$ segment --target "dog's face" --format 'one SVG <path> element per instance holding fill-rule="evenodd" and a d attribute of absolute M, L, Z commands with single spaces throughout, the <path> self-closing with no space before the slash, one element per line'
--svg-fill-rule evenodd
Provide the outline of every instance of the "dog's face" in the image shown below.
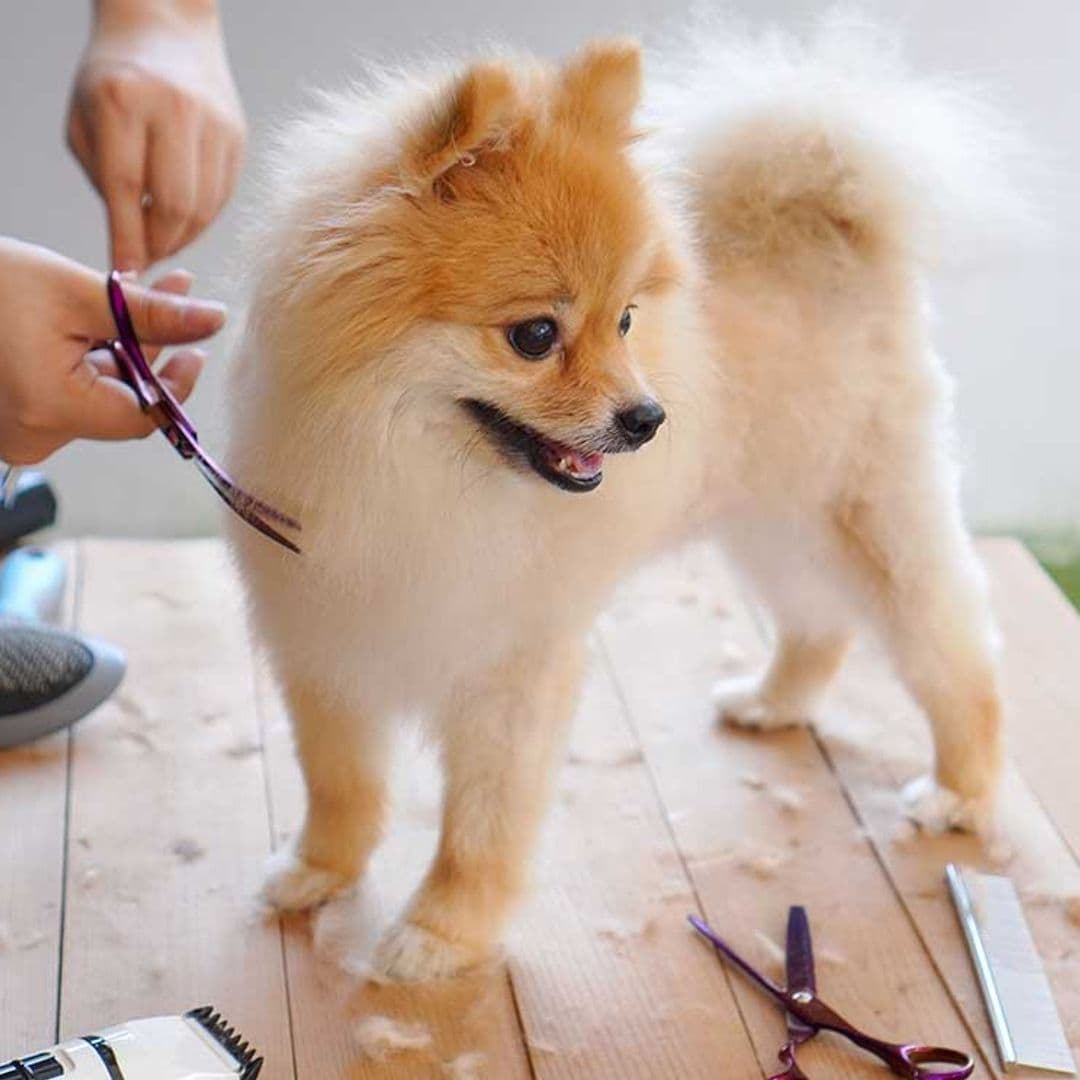
<path fill-rule="evenodd" d="M 483 138 L 451 139 L 451 161 L 432 180 L 431 202 L 424 207 L 431 254 L 427 270 L 432 316 L 460 328 L 455 393 L 462 408 L 508 465 L 534 470 L 543 479 L 571 492 L 591 491 L 601 483 L 604 454 L 637 449 L 652 438 L 666 417 L 638 354 L 634 323 L 644 294 L 670 284 L 671 263 L 658 236 L 640 178 L 627 156 L 631 118 L 640 90 L 640 59 L 637 47 L 617 44 L 593 48 L 559 72 L 522 87 L 497 68 L 473 71 L 456 103 L 455 131 L 488 127 Z"/>
<path fill-rule="evenodd" d="M 502 63 L 483 63 L 465 73 L 411 131 L 394 166 L 395 196 L 381 204 L 368 237 L 357 241 L 367 254 L 368 269 L 361 272 L 372 318 L 407 317 L 436 328 L 442 354 L 426 374 L 453 405 L 462 437 L 473 452 L 478 441 L 496 454 L 501 465 L 527 470 L 568 491 L 589 492 L 601 483 L 604 454 L 633 450 L 650 441 L 666 417 L 652 385 L 637 323 L 649 314 L 650 300 L 674 285 L 679 268 L 667 246 L 638 171 L 630 159 L 631 123 L 641 87 L 639 48 L 620 42 L 594 46 L 559 70 L 521 70 Z"/>

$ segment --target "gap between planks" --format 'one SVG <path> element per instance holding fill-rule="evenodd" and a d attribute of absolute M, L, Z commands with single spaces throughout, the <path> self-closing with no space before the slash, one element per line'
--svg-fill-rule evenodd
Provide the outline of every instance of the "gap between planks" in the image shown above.
<path fill-rule="evenodd" d="M 623 589 L 600 625 L 601 636 L 669 812 L 674 832 L 710 921 L 746 957 L 783 981 L 780 955 L 788 904 L 805 903 L 816 928 L 822 996 L 875 1032 L 905 1034 L 947 1045 L 970 1046 L 971 1040 L 883 870 L 874 857 L 838 781 L 805 731 L 763 737 L 716 729 L 709 690 L 718 673 L 742 673 L 762 660 L 757 633 L 714 549 L 702 544 L 654 565 Z M 752 1034 L 760 1068 L 771 1076 L 784 1035 L 783 1016 L 774 1004 L 740 978 L 732 982 Z M 835 1077 L 873 1077 L 881 1068 L 840 1040 L 822 1037 L 804 1050 L 807 1070 Z M 772 793 L 784 791 L 801 795 L 804 809 L 783 804 Z M 891 965 L 881 968 L 881 940 L 890 941 Z"/>
<path fill-rule="evenodd" d="M 1026 733 L 1023 742 L 1037 762 L 1028 772 L 1042 781 L 1042 803 L 1011 763 L 1006 773 L 1002 801 L 1002 835 L 989 852 L 975 840 L 958 836 L 913 838 L 905 828 L 895 792 L 930 763 L 927 723 L 895 683 L 881 657 L 864 645 L 851 657 L 819 725 L 817 756 L 824 755 L 856 819 L 863 822 L 876 856 L 920 941 L 927 963 L 944 978 L 951 1002 L 960 1008 L 964 1025 L 976 1037 L 981 1055 L 995 1076 L 997 1060 L 982 1007 L 940 876 L 945 861 L 966 862 L 992 872 L 1008 872 L 1026 897 L 1027 912 L 1075 1052 L 1080 1048 L 1080 965 L 1075 964 L 1076 932 L 1064 916 L 1061 897 L 1080 894 L 1077 863 L 1061 834 L 1077 837 L 1074 822 L 1077 806 L 1054 781 L 1054 769 L 1038 769 L 1049 747 L 1068 746 L 1077 736 L 1058 697 L 1076 683 L 1068 651 L 1036 650 L 1031 639 L 1041 605 L 1051 607 L 1045 580 L 1019 546 L 997 540 L 987 551 L 1006 630 L 1005 687 L 1007 724 Z M 680 620 L 672 607 L 651 614 L 669 622 L 649 628 L 654 642 L 659 630 L 703 654 L 696 641 L 709 636 L 707 620 Z M 746 608 L 738 606 L 729 627 L 751 667 L 758 668 L 766 655 L 760 625 L 746 625 Z M 1054 597 L 1059 623 L 1056 630 L 1070 642 L 1080 642 L 1080 619 L 1059 597 Z M 696 588 L 695 575 L 670 571 L 662 601 Z M 809 743 L 804 734 L 753 738 L 762 755 L 772 743 L 790 755 L 793 743 Z M 649 657 L 670 675 L 678 669 L 679 658 L 663 653 Z M 627 694 L 631 705 L 650 707 L 647 688 Z M 649 573 L 644 594 L 630 592 L 635 607 L 649 606 Z M 1053 819 L 1044 811 L 1044 802 L 1055 802 L 1067 820 Z M 647 662 L 629 662 L 623 673 L 638 679 Z M 697 577 L 715 578 L 720 566 L 715 559 Z M 729 752 L 743 744 L 746 737 L 724 737 Z M 905 1031 L 924 1039 L 927 1029 L 920 1025 Z M 1001 571 L 1004 559 L 1012 560 L 1008 577 Z M 1026 622 L 1018 623 L 1016 611 L 1025 611 Z M 819 813 L 817 795 L 809 804 Z M 680 681 L 693 682 L 693 670 Z M 646 748 L 650 763 L 658 755 Z"/>
<path fill-rule="evenodd" d="M 63 856 L 59 895 L 60 913 L 58 930 L 56 991 L 53 1038 L 56 1043 L 61 1041 L 60 1021 L 62 1013 L 62 1000 L 64 981 L 64 941 L 67 907 L 66 903 L 69 868 L 70 818 L 74 729 L 70 727 L 62 733 L 66 744 L 64 771 L 64 805 L 62 831 Z M 74 631 L 79 631 L 80 627 L 83 582 L 85 569 L 82 544 L 76 540 L 71 546 L 68 560 L 70 579 L 66 624 Z"/>
<path fill-rule="evenodd" d="M 1007 699 L 1014 711 L 1033 716 L 1045 738 L 1020 737 L 1017 724 L 1010 725 L 1010 753 L 1075 857 L 1080 861 L 1080 798 L 1076 798 L 1076 762 L 1080 761 L 1080 682 L 1076 661 L 1080 654 L 1080 614 L 1025 546 L 1016 540 L 1000 538 L 980 542 L 980 550 L 991 571 L 997 617 L 1008 645 L 1003 658 L 1003 677 Z"/>
<path fill-rule="evenodd" d="M 1026 777 L 1016 760 L 1025 744 L 1043 748 L 1034 755 L 1045 761 L 1047 746 L 1068 747 L 1075 739 L 1072 717 L 1046 687 L 1075 685 L 1075 661 L 1060 651 L 1033 649 L 1031 621 L 1025 627 L 1015 615 L 1036 605 L 1050 613 L 1049 598 L 1038 591 L 1040 574 L 1030 560 L 1018 574 L 1015 565 L 1006 574 L 1004 561 L 1014 561 L 1020 545 L 998 542 L 983 547 L 1004 632 L 1003 679 L 1004 709 L 1009 756 L 1004 773 L 996 837 L 987 845 L 962 836 L 892 838 L 889 831 L 890 808 L 880 796 L 928 766 L 929 734 L 925 719 L 890 676 L 883 660 L 872 647 L 860 647 L 851 658 L 818 732 L 824 747 L 869 825 L 870 834 L 929 950 L 936 960 L 996 1075 L 1001 1075 L 997 1054 L 965 950 L 956 947 L 956 917 L 940 879 L 941 866 L 952 861 L 1011 876 L 1025 902 L 1025 914 L 1047 970 L 1074 1054 L 1080 1054 L 1080 964 L 1076 964 L 1078 930 L 1067 921 L 1063 897 L 1080 895 L 1080 867 L 1074 854 L 1078 824 L 1074 803 L 1065 798 L 1059 769 L 1028 769 Z M 884 740 L 865 719 L 884 718 L 901 739 L 896 753 L 865 752 Z M 1080 647 L 1080 621 L 1071 609 L 1072 641 Z M 1070 819 L 1048 813 L 1048 805 L 1072 813 Z M 865 729 L 859 734 L 853 718 Z M 1073 837 L 1072 849 L 1063 837 Z"/>
<path fill-rule="evenodd" d="M 278 925 L 252 911 L 262 861 L 268 849 L 265 787 L 255 757 L 233 752 L 254 742 L 255 719 L 250 700 L 250 654 L 239 603 L 221 545 L 213 540 L 170 543 L 84 541 L 82 627 L 124 648 L 130 663 L 124 683 L 114 696 L 73 730 L 60 1018 L 60 1036 L 68 1037 L 148 1014 L 182 1012 L 198 1004 L 214 1004 L 275 1066 L 267 1075 L 273 1080 L 287 1076 L 290 1052 Z"/>
<path fill-rule="evenodd" d="M 319 958 L 299 920 L 289 938 L 289 972 L 300 1078 L 311 1076 L 428 1076 L 437 1060 L 478 1049 L 489 1058 L 484 1076 L 591 1077 L 743 1077 L 756 1072 L 746 1035 L 718 967 L 691 940 L 682 918 L 693 902 L 637 748 L 627 731 L 606 672 L 597 667 L 586 685 L 582 713 L 539 854 L 535 894 L 514 926 L 507 970 L 478 980 L 425 988 L 365 986 L 343 996 L 319 982 Z M 366 912 L 353 901 L 338 901 L 316 917 L 315 938 L 334 938 L 361 955 L 419 878 L 436 837 L 438 783 L 428 764 L 418 772 L 414 746 L 408 748 L 409 768 L 397 776 L 397 817 L 364 885 Z M 378 1067 L 359 1061 L 344 1032 L 357 1016 L 372 1012 L 423 1025 L 432 1032 L 435 1053 L 422 1060 L 393 1059 Z M 296 826 L 303 800 L 279 700 L 262 689 L 267 751 L 276 779 L 275 816 Z M 523 1033 L 529 1057 L 520 1059 L 505 1042 L 508 1029 Z M 487 1011 L 486 1023 L 461 1026 L 461 1016 L 474 1011 L 478 993 Z M 623 812 L 626 801 L 634 802 L 634 817 Z"/>
<path fill-rule="evenodd" d="M 434 831 L 421 794 L 433 784 L 430 766 L 421 776 L 402 776 L 394 818 L 358 893 L 336 899 L 315 914 L 284 917 L 284 951 L 297 1080 L 332 1078 L 395 1080 L 442 1075 L 442 1064 L 468 1052 L 483 1052 L 493 1075 L 512 1080 L 531 1076 L 506 975 L 502 970 L 426 987 L 406 987 L 362 982 L 366 963 L 375 935 L 403 905 L 434 845 Z M 275 849 L 290 842 L 301 824 L 305 799 L 286 712 L 263 664 L 258 663 L 256 700 L 267 770 Z M 391 1056 L 381 1063 L 362 1058 L 351 1034 L 359 1018 L 381 1014 L 410 1025 L 420 1025 L 432 1036 L 432 1047 L 416 1053 Z M 355 965 L 352 975 L 344 968 Z"/>
<path fill-rule="evenodd" d="M 0 753 L 0 857 L 0 864 L 9 870 L 0 879 L 0 1018 L 0 1061 L 9 1049 L 12 1054 L 32 1051 L 51 1044 L 55 1040 L 60 982 L 60 945 L 65 847 L 66 790 L 69 759 L 69 732 L 62 731 L 32 745 Z M 60 625 L 74 629 L 77 622 L 78 564 L 76 543 L 64 542 L 52 547 L 67 562 L 67 583 Z"/>

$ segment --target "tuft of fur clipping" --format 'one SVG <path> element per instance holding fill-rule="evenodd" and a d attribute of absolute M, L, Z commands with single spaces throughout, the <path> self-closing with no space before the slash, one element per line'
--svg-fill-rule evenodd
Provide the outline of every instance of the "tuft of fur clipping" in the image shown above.
<path fill-rule="evenodd" d="M 803 38 L 776 29 L 749 36 L 727 20 L 700 20 L 686 38 L 670 44 L 651 58 L 660 77 L 651 84 L 646 122 L 666 151 L 691 178 L 691 208 L 706 227 L 701 239 L 710 258 L 722 264 L 729 260 L 831 256 L 835 259 L 896 253 L 924 262 L 936 261 L 959 244 L 970 252 L 972 237 L 1003 229 L 1011 234 L 1032 223 L 1016 181 L 1024 151 L 1021 140 L 978 88 L 946 78 L 933 78 L 912 72 L 889 34 L 856 12 L 837 9 L 823 16 Z"/>
<path fill-rule="evenodd" d="M 432 1038 L 430 1031 L 421 1024 L 402 1022 L 388 1016 L 371 1014 L 358 1021 L 353 1029 L 354 1040 L 363 1055 L 372 1061 L 381 1062 L 392 1056 L 417 1053 L 431 1050 Z"/>

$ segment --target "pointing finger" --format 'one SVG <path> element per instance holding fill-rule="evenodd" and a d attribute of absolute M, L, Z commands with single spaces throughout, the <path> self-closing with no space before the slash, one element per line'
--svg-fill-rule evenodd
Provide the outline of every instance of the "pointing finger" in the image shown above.
<path fill-rule="evenodd" d="M 145 188 L 145 163 L 146 141 L 142 126 L 133 120 L 103 126 L 96 150 L 96 156 L 102 194 L 106 203 L 109 225 L 112 266 L 120 270 L 143 270 L 147 264 L 147 254 L 142 199 Z"/>

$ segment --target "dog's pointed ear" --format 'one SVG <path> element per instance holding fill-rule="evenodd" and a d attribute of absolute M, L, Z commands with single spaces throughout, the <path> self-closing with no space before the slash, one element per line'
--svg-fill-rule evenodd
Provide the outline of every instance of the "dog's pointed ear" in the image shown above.
<path fill-rule="evenodd" d="M 640 43 L 632 39 L 612 39 L 591 44 L 567 63 L 563 69 L 557 109 L 561 119 L 590 134 L 622 141 L 632 138 L 632 118 L 640 100 L 642 89 L 642 56 Z"/>
<path fill-rule="evenodd" d="M 495 145 L 510 133 L 519 110 L 518 92 L 512 73 L 500 63 L 484 62 L 471 67 L 434 100 L 431 110 L 425 114 L 407 141 L 401 165 L 404 181 L 415 190 L 431 190 L 448 170 L 459 164 L 471 165 L 486 148 Z"/>

